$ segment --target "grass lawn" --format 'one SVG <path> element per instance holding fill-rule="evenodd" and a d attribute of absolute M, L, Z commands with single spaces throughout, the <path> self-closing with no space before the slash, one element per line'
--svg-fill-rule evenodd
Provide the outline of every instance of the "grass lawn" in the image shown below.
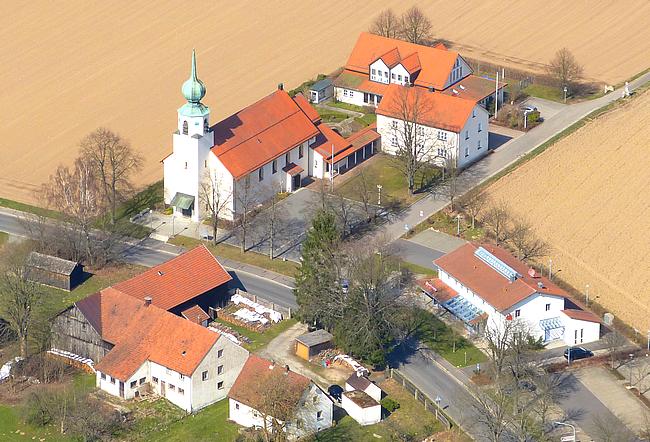
<path fill-rule="evenodd" d="M 7 242 L 8 240 L 9 235 L 5 232 L 0 231 L 0 246 L 1 246 Z"/>
<path fill-rule="evenodd" d="M 382 422 L 368 426 L 361 426 L 350 417 L 346 416 L 338 422 L 336 426 L 314 436 L 312 441 L 327 442 L 333 441 L 350 442 L 356 441 L 367 442 L 381 440 L 419 440 L 443 430 L 442 426 L 430 412 L 425 411 L 421 403 L 416 400 L 398 384 L 390 379 L 380 383 L 381 388 L 387 393 L 387 397 L 394 399 L 400 404 L 400 408 L 396 410 Z M 397 438 L 407 435 L 412 437 L 407 439 Z M 381 439 L 375 438 L 375 434 L 381 437 Z"/>
<path fill-rule="evenodd" d="M 401 261 L 401 267 L 409 270 L 415 275 L 424 275 L 428 277 L 437 277 L 438 273 L 436 270 L 415 264 L 405 261 Z"/>
<path fill-rule="evenodd" d="M 51 218 L 60 218 L 61 214 L 55 211 L 46 209 L 15 201 L 3 198 L 0 198 L 0 206 L 20 211 L 34 214 Z"/>
<path fill-rule="evenodd" d="M 429 228 L 432 228 L 450 235 L 457 236 L 457 219 L 451 216 L 447 213 L 443 211 L 439 211 L 432 215 L 423 222 L 413 227 L 410 231 L 405 234 L 405 238 L 411 238 L 417 234 Z M 471 228 L 471 219 L 463 218 L 461 221 L 461 238 L 470 241 L 475 241 L 483 239 L 486 235 L 484 230 L 475 222 L 475 228 Z"/>
<path fill-rule="evenodd" d="M 352 104 L 347 103 L 340 101 L 336 101 L 338 102 L 331 101 L 333 102 L 327 103 L 331 106 L 362 113 L 366 114 L 368 111 L 366 108 Z"/>
<path fill-rule="evenodd" d="M 296 319 L 291 318 L 291 319 L 284 320 L 272 326 L 266 332 L 262 333 L 254 332 L 242 327 L 235 325 L 223 320 L 217 319 L 216 322 L 223 324 L 242 335 L 247 337 L 252 341 L 251 344 L 242 344 L 246 349 L 252 352 L 257 350 L 265 346 L 273 339 L 294 325 L 298 322 Z"/>
<path fill-rule="evenodd" d="M 376 122 L 376 115 L 374 114 L 366 114 L 362 117 L 359 117 L 355 118 L 355 121 L 364 126 L 368 126 Z"/>
<path fill-rule="evenodd" d="M 382 187 L 381 194 L 383 206 L 390 200 L 398 201 L 406 205 L 411 204 L 426 195 L 424 191 L 417 193 L 420 190 L 426 189 L 439 175 L 439 170 L 433 167 L 429 167 L 422 170 L 416 177 L 416 193 L 413 195 L 409 195 L 405 177 L 395 166 L 394 160 L 386 155 L 378 154 L 368 160 L 366 165 L 362 165 L 364 173 L 372 189 L 373 195 L 373 200 L 376 195 L 376 185 L 381 183 Z M 337 192 L 345 197 L 356 200 L 360 200 L 361 180 L 358 173 L 339 186 Z"/>
<path fill-rule="evenodd" d="M 439 354 L 456 367 L 462 367 L 472 365 L 486 360 L 486 356 L 469 341 L 461 336 L 446 324 L 431 313 L 426 312 L 430 319 L 420 330 L 420 337 L 425 344 L 432 350 Z"/>
<path fill-rule="evenodd" d="M 532 96 L 540 98 L 558 102 L 563 102 L 563 92 L 560 88 L 556 87 L 549 86 L 537 84 L 531 84 L 524 89 L 523 88 L 523 92 L 530 96 Z"/>
<path fill-rule="evenodd" d="M 343 112 L 339 112 L 324 108 L 323 107 L 315 106 L 317 111 L 321 117 L 322 121 L 326 123 L 337 123 L 346 119 L 351 116 Z"/>
<path fill-rule="evenodd" d="M 221 257 L 243 263 L 252 265 L 292 277 L 296 276 L 299 265 L 291 261 L 283 261 L 280 259 L 269 260 L 269 256 L 250 251 L 242 253 L 238 247 L 223 243 L 215 245 L 208 242 L 203 242 L 208 248 L 217 258 Z M 171 238 L 169 242 L 176 245 L 188 248 L 192 248 L 202 243 L 200 240 L 179 235 Z"/>

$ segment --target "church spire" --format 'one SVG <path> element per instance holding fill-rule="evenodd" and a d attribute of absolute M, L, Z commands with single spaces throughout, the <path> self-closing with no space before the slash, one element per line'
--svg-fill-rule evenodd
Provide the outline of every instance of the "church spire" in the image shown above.
<path fill-rule="evenodd" d="M 179 109 L 179 113 L 184 116 L 188 117 L 207 116 L 209 109 L 204 105 L 201 102 L 206 93 L 206 88 L 204 84 L 197 76 L 196 59 L 195 50 L 193 49 L 192 54 L 191 69 L 190 76 L 183 84 L 181 90 L 183 95 L 188 102 Z"/>

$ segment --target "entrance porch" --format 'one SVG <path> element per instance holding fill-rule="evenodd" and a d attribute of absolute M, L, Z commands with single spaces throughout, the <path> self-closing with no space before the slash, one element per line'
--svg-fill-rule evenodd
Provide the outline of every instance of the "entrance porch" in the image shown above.
<path fill-rule="evenodd" d="M 302 174 L 304 171 L 304 169 L 294 163 L 288 163 L 282 170 L 286 173 L 285 182 L 286 184 L 285 191 L 290 193 L 294 192 L 300 188 L 302 184 Z"/>

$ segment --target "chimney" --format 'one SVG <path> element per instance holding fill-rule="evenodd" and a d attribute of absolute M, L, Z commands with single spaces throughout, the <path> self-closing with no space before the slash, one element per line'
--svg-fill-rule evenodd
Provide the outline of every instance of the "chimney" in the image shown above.
<path fill-rule="evenodd" d="M 283 83 L 279 83 L 277 87 L 278 87 L 278 90 L 284 90 L 284 86 Z"/>
<path fill-rule="evenodd" d="M 540 281 L 537 283 L 539 289 L 544 288 L 543 282 Z"/>
<path fill-rule="evenodd" d="M 146 296 L 144 299 L 144 305 L 147 306 L 151 305 L 152 301 L 152 297 L 150 296 Z"/>
<path fill-rule="evenodd" d="M 435 91 L 434 87 L 429 87 L 428 90 L 429 88 L 429 92 L 435 92 Z"/>

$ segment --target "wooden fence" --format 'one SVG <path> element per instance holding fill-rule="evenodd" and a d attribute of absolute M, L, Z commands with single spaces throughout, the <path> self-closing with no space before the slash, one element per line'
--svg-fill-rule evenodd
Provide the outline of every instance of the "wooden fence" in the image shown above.
<path fill-rule="evenodd" d="M 405 390 L 411 394 L 423 405 L 424 409 L 430 412 L 436 416 L 437 420 L 441 422 L 447 429 L 451 429 L 453 425 L 451 419 L 447 417 L 444 412 L 437 403 L 419 389 L 404 375 L 396 369 L 390 368 L 390 377 L 402 385 Z"/>
<path fill-rule="evenodd" d="M 283 319 L 288 319 L 292 317 L 292 312 L 291 308 L 284 307 L 274 303 L 262 297 L 243 291 L 239 289 L 236 289 L 236 294 L 244 297 L 265 307 L 269 308 L 278 312 L 281 314 Z"/>

